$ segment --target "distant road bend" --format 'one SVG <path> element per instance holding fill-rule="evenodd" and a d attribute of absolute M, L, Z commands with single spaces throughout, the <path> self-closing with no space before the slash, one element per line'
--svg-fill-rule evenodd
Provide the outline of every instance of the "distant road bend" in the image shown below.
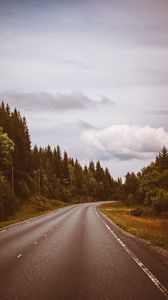
<path fill-rule="evenodd" d="M 168 299 L 168 262 L 144 242 L 135 238 L 130 237 L 124 234 L 115 226 L 102 215 L 98 208 L 99 203 L 88 203 L 67 207 L 47 214 L 0 230 L 0 300 L 7 300 L 97 300 L 161 300 Z"/>

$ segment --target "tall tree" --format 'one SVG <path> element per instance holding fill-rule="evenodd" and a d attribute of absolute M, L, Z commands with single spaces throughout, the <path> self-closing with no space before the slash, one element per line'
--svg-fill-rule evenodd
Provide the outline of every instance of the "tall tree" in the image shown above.
<path fill-rule="evenodd" d="M 6 168 L 10 166 L 12 163 L 12 153 L 14 150 L 14 144 L 12 140 L 8 137 L 7 133 L 3 133 L 2 130 L 2 128 L 0 128 L 0 169 Z"/>

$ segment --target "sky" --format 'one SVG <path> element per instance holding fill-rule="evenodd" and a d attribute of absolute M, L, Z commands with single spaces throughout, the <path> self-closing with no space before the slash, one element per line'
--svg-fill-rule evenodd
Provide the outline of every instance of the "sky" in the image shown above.
<path fill-rule="evenodd" d="M 49 144 L 53 147 L 59 144 L 62 150 L 66 150 L 69 155 L 80 160 L 82 164 L 87 164 L 91 160 L 100 160 L 103 166 L 107 166 L 113 177 L 123 176 L 129 171 L 136 172 L 151 162 L 164 145 L 168 146 L 168 16 L 168 0 L 162 0 L 75 0 L 33 0 L 0 0 L 0 99 L 9 104 L 12 108 L 17 107 L 26 118 L 31 135 L 32 145 L 45 146 Z"/>

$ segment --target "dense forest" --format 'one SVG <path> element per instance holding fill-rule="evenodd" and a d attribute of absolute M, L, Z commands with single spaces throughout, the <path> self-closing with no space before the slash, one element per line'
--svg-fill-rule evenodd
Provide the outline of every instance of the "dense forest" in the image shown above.
<path fill-rule="evenodd" d="M 33 195 L 39 194 L 49 199 L 61 200 L 65 202 L 81 202 L 105 200 L 116 198 L 119 191 L 120 184 L 113 180 L 107 168 L 103 169 L 99 161 L 95 163 L 91 161 L 88 166 L 82 167 L 78 160 L 68 156 L 67 152 L 62 153 L 59 145 L 52 149 L 49 145 L 45 148 L 35 146 L 31 149 L 31 142 L 28 128 L 26 123 L 26 119 L 22 117 L 17 109 L 11 112 L 9 105 L 2 102 L 0 109 L 0 220 L 4 219 L 13 213 L 13 211 L 19 208 L 23 201 L 27 201 Z"/>
<path fill-rule="evenodd" d="M 161 151 L 154 162 L 137 174 L 131 173 L 127 173 L 125 177 L 125 181 L 123 184 L 121 179 L 114 180 L 107 168 L 102 168 L 100 161 L 95 162 L 91 161 L 88 166 L 82 167 L 78 160 L 70 157 L 66 152 L 62 152 L 59 145 L 52 149 L 49 145 L 45 148 L 38 147 L 35 145 L 32 149 L 29 132 L 25 118 L 21 116 L 18 110 L 11 111 L 10 107 L 2 102 L 0 106 L 0 220 L 6 219 L 26 201 L 31 197 L 38 194 L 50 199 L 61 200 L 68 203 L 73 202 L 103 201 L 108 200 L 122 200 L 128 205 L 138 204 L 151 205 L 159 214 L 168 211 L 168 152 L 165 146 Z"/>
<path fill-rule="evenodd" d="M 168 215 L 168 151 L 164 145 L 159 154 L 156 158 L 154 162 L 153 162 L 148 166 L 144 168 L 136 174 L 132 173 L 127 173 L 125 177 L 125 181 L 122 187 L 122 198 L 124 202 L 128 205 L 137 204 L 141 204 L 153 207 L 153 209 L 156 213 L 160 213 L 166 216 Z"/>

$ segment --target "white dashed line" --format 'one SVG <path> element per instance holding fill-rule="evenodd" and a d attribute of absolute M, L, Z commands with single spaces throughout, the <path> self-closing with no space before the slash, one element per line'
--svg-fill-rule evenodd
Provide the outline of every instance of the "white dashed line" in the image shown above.
<path fill-rule="evenodd" d="M 0 234 L 6 231 L 6 229 L 5 229 L 1 231 L 0 230 Z"/>
<path fill-rule="evenodd" d="M 136 263 L 144 272 L 148 277 L 155 285 L 164 295 L 166 298 L 167 300 L 168 298 L 168 291 L 161 283 L 149 270 L 135 255 L 122 241 L 121 239 L 117 237 L 117 236 L 114 232 L 106 223 L 100 216 L 98 213 L 96 207 L 95 209 L 96 213 L 99 217 L 106 227 L 117 241 Z"/>
<path fill-rule="evenodd" d="M 22 257 L 22 253 L 17 256 L 19 258 L 21 258 Z"/>
<path fill-rule="evenodd" d="M 35 245 L 39 242 L 35 241 L 34 244 Z"/>

